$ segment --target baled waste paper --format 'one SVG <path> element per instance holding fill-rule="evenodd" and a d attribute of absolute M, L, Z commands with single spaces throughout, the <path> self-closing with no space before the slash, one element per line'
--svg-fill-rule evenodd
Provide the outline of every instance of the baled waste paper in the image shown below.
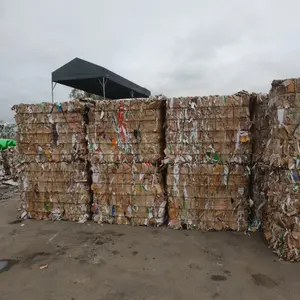
<path fill-rule="evenodd" d="M 274 80 L 270 91 L 268 97 L 257 103 L 256 111 L 256 133 L 258 137 L 254 144 L 254 150 L 253 159 L 256 177 L 253 182 L 253 189 L 256 193 L 257 206 L 260 210 L 258 215 L 261 217 L 263 224 L 263 230 L 266 238 L 271 248 L 282 258 L 287 260 L 296 261 L 300 261 L 300 225 L 299 221 L 300 205 L 300 195 L 299 191 L 300 181 L 299 167 L 300 163 L 300 147 L 299 142 L 300 136 L 299 132 L 300 118 L 300 79 L 287 79 L 285 80 Z"/>
<path fill-rule="evenodd" d="M 87 162 L 86 125 L 84 119 L 85 105 L 77 100 L 61 103 L 22 104 L 14 106 L 15 118 L 18 128 L 17 138 L 20 164 L 21 197 L 22 201 L 20 214 L 22 218 L 27 218 L 59 220 L 80 220 L 86 217 L 89 211 L 90 194 L 89 189 Z"/>
<path fill-rule="evenodd" d="M 169 217 L 169 227 L 176 228 L 195 228 L 203 230 L 244 230 L 247 226 L 248 186 L 250 172 L 249 163 L 251 159 L 252 144 L 250 130 L 251 126 L 250 113 L 250 94 L 243 91 L 230 96 L 220 96 L 172 98 L 167 101 L 166 132 L 166 145 L 164 163 L 168 165 L 167 182 Z"/>
<path fill-rule="evenodd" d="M 100 223 L 104 222 L 108 223 L 142 225 L 161 225 L 166 219 L 166 199 L 162 173 L 160 169 L 164 146 L 164 134 L 163 130 L 165 102 L 164 98 L 153 97 L 148 99 L 130 99 L 98 101 L 89 111 L 89 121 L 87 138 L 89 142 L 89 160 L 91 164 L 93 200 L 92 209 L 94 221 Z"/>

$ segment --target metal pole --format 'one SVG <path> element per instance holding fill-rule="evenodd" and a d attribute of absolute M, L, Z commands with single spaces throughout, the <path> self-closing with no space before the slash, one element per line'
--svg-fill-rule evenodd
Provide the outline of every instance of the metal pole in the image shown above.
<path fill-rule="evenodd" d="M 53 85 L 53 81 L 51 81 L 51 86 L 52 100 L 52 104 L 54 101 L 54 96 Z"/>
<path fill-rule="evenodd" d="M 51 85 L 52 95 L 52 103 L 54 103 L 54 89 L 57 83 L 56 82 L 53 86 L 53 81 L 51 81 Z"/>
<path fill-rule="evenodd" d="M 104 101 L 106 98 L 106 93 L 105 88 L 107 81 L 103 76 L 102 79 L 102 83 L 101 81 L 98 77 L 98 81 L 102 87 Z"/>
<path fill-rule="evenodd" d="M 135 91 L 131 90 L 131 98 L 133 98 L 134 94 L 134 92 Z"/>
<path fill-rule="evenodd" d="M 102 77 L 102 83 L 103 93 L 104 101 L 106 97 L 105 92 L 105 86 L 106 84 L 105 79 L 106 78 Z"/>

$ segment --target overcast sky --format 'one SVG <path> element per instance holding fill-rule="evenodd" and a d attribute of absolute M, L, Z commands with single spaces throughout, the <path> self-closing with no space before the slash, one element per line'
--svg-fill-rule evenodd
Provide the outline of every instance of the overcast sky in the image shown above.
<path fill-rule="evenodd" d="M 14 104 L 51 101 L 51 72 L 75 57 L 79 57 L 103 66 L 151 90 L 152 94 L 164 94 L 168 96 L 227 94 L 243 89 L 251 91 L 268 91 L 272 80 L 276 78 L 300 77 L 300 24 L 299 20 L 300 2 L 291 0 L 284 1 L 270 0 L 249 1 L 239 0 L 218 0 L 212 1 L 188 0 L 184 1 L 174 0 L 50 0 L 0 0 L 0 97 L 1 103 L 0 118 L 9 120 L 13 115 L 9 108 Z M 67 100 L 70 89 L 62 86 L 57 86 L 55 90 L 55 101 Z"/>

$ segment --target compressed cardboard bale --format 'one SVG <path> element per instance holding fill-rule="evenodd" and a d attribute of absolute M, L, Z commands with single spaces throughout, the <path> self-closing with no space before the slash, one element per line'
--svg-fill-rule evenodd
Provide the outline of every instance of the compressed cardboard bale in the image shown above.
<path fill-rule="evenodd" d="M 293 261 L 300 261 L 300 247 L 299 222 L 298 217 L 300 208 L 299 177 L 299 170 L 300 155 L 299 140 L 300 136 L 299 132 L 300 106 L 300 79 L 287 79 L 285 80 L 274 80 L 269 95 L 261 101 L 257 103 L 254 124 L 257 138 L 254 139 L 253 158 L 254 165 L 253 169 L 252 188 L 252 194 L 254 209 L 254 213 L 252 221 L 249 226 L 250 230 L 259 228 L 260 223 L 262 223 L 265 236 L 271 248 L 283 259 Z"/>
<path fill-rule="evenodd" d="M 268 104 L 268 109 L 267 113 L 269 117 L 269 134 L 265 150 L 262 157 L 262 162 L 267 165 L 287 169 L 300 169 L 300 148 L 299 144 L 300 136 L 300 86 L 300 79 L 288 79 L 286 80 L 281 80 L 273 81 Z"/>
<path fill-rule="evenodd" d="M 166 146 L 164 163 L 168 165 L 167 185 L 169 216 L 169 227 L 176 228 L 196 228 L 202 230 L 245 230 L 247 226 L 247 219 L 249 172 L 247 165 L 251 160 L 252 151 L 250 105 L 252 95 L 243 91 L 230 96 L 191 97 L 181 98 L 172 98 L 167 101 L 166 128 Z"/>
<path fill-rule="evenodd" d="M 32 199 L 33 194 L 26 193 L 26 195 L 21 194 L 24 206 L 26 202 L 26 218 L 38 219 L 42 220 L 58 220 L 81 221 L 85 221 L 87 217 L 87 207 L 86 203 L 82 203 L 79 202 L 75 204 L 73 203 L 54 202 L 50 202 L 47 198 L 48 196 L 45 196 L 44 201 L 25 201 L 29 198 Z M 70 197 L 70 194 L 61 194 L 57 198 L 61 199 Z M 83 202 L 89 199 L 88 195 L 79 195 Z M 57 196 L 53 196 L 52 199 Z M 52 198 L 49 195 L 49 199 Z"/>
<path fill-rule="evenodd" d="M 265 176 L 265 181 L 268 187 L 267 192 L 267 205 L 265 206 L 264 221 L 264 234 L 271 248 L 278 254 L 280 258 L 291 261 L 300 261 L 300 224 L 299 220 L 300 206 L 300 193 L 299 189 L 300 185 L 300 172 L 297 170 L 288 170 L 276 169 L 268 172 Z"/>
<path fill-rule="evenodd" d="M 93 198 L 92 210 L 94 214 L 94 221 L 100 223 L 104 222 L 118 224 L 145 225 L 160 225 L 165 222 L 166 212 L 166 200 L 162 176 L 157 167 L 149 163 L 125 163 L 121 164 L 117 163 L 93 164 L 92 162 L 93 182 L 92 187 L 94 200 Z"/>
<path fill-rule="evenodd" d="M 89 115 L 88 138 L 90 155 L 98 159 L 100 163 L 125 162 L 159 162 L 163 155 L 163 149 L 162 144 L 164 141 L 163 130 L 164 116 L 163 112 L 165 103 L 164 98 L 158 98 L 157 97 L 144 99 L 128 99 L 99 101 L 95 102 L 95 106 L 90 110 Z"/>
<path fill-rule="evenodd" d="M 85 136 L 85 130 L 84 111 L 85 104 L 77 100 L 67 102 L 52 104 L 53 103 L 30 104 L 21 104 L 13 107 L 16 113 L 15 118 L 18 127 L 17 144 L 21 159 L 26 163 L 33 162 L 57 162 L 66 161 L 70 162 L 79 159 L 86 160 L 87 150 Z"/>
<path fill-rule="evenodd" d="M 274 80 L 273 79 L 272 86 L 272 87 L 269 93 L 271 98 L 284 95 L 296 96 L 298 96 L 294 94 L 300 93 L 300 79 L 298 78 L 288 78 L 290 79 Z M 285 102 L 285 98 L 278 98 L 277 101 L 282 103 L 285 105 L 289 104 L 287 103 L 294 104 L 291 106 L 295 106 L 295 105 L 297 101 L 293 96 L 294 102 L 289 101 Z M 296 106 L 300 107 L 299 105 L 296 105 Z"/>
<path fill-rule="evenodd" d="M 153 97 L 148 99 L 130 99 L 97 101 L 89 112 L 88 138 L 89 146 L 89 159 L 91 163 L 92 177 L 92 188 L 94 200 L 92 207 L 94 220 L 99 223 L 105 222 L 119 224 L 146 225 L 160 225 L 165 221 L 166 211 L 166 200 L 162 174 L 158 168 L 163 156 L 164 142 L 164 134 L 163 130 L 165 102 L 164 98 Z"/>
<path fill-rule="evenodd" d="M 62 103 L 21 104 L 13 107 L 16 113 L 15 117 L 18 128 L 17 144 L 20 157 L 20 173 L 21 205 L 20 214 L 22 218 L 33 218 L 40 219 L 85 221 L 89 215 L 91 198 L 89 176 L 89 166 L 87 160 L 86 122 L 87 120 L 88 104 L 76 100 Z"/>
<path fill-rule="evenodd" d="M 20 214 L 22 218 L 30 218 L 58 220 L 73 220 L 75 221 L 85 219 L 90 210 L 89 204 L 90 202 L 90 184 L 88 180 L 88 171 L 86 163 L 78 162 L 68 163 L 63 162 L 59 163 L 47 163 L 43 164 L 37 163 L 23 164 L 20 174 L 21 202 L 21 207 Z"/>
<path fill-rule="evenodd" d="M 250 95 L 246 92 L 241 92 L 231 96 L 188 97 L 186 98 L 172 98 L 167 101 L 166 136 L 165 163 L 178 161 L 204 163 L 211 162 L 230 163 L 234 162 L 247 164 L 251 158 L 252 147 L 250 133 L 250 129 L 252 124 L 250 120 Z"/>
<path fill-rule="evenodd" d="M 249 171 L 243 166 L 235 164 L 229 165 L 211 164 L 189 165 L 178 164 L 168 167 L 167 183 L 168 193 L 169 227 L 174 228 L 193 228 L 201 230 L 245 230 L 247 227 L 247 216 Z"/>

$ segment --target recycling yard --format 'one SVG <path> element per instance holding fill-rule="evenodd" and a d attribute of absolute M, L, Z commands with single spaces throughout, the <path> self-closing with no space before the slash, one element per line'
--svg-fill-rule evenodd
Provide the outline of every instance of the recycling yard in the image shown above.
<path fill-rule="evenodd" d="M 89 221 L 84 224 L 63 221 L 57 222 L 16 219 L 16 211 L 19 206 L 19 196 L 17 195 L 9 199 L 0 200 L 0 259 L 8 261 L 8 266 L 0 272 L 0 299 L 47 299 L 72 300 L 87 299 L 91 300 L 108 299 L 225 299 L 274 299 L 299 299 L 300 284 L 299 280 L 300 264 L 281 261 L 268 247 L 261 233 L 246 234 L 237 232 L 210 232 L 202 233 L 198 231 L 172 230 L 165 227 L 138 227 L 111 225 L 99 225 Z"/>
<path fill-rule="evenodd" d="M 0 134 L 0 300 L 300 300 L 300 62 L 297 58 L 300 42 L 295 38 L 300 30 L 297 12 L 300 8 L 300 1 L 291 0 L 289 4 L 270 0 L 251 2 L 234 0 L 200 1 L 136 1 L 18 1 L 0 0 L 0 34 L 2 38 L 0 84 L 1 89 Z"/>
<path fill-rule="evenodd" d="M 274 80 L 269 94 L 249 93 L 243 90 L 232 95 L 173 98 L 159 97 L 101 100 L 81 98 L 59 103 L 18 104 L 13 107 L 17 129 L 16 140 L 1 139 L 0 181 L 1 185 L 0 204 L 0 299 L 50 299 L 288 299 L 299 299 L 299 264 L 293 262 L 300 261 L 299 214 L 300 159 L 298 153 L 300 134 L 299 109 L 300 79 Z"/>

